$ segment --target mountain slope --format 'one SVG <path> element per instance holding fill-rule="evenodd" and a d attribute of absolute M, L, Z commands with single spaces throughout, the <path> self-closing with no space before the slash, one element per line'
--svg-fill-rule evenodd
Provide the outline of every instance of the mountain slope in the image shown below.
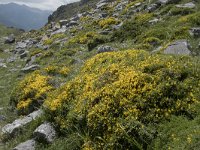
<path fill-rule="evenodd" d="M 19 115 L 26 115 L 35 110 L 43 109 L 45 115 L 24 126 L 19 135 L 10 140 L 9 136 L 2 136 L 3 149 L 10 149 L 29 139 L 37 140 L 36 149 L 49 150 L 65 149 L 75 150 L 79 149 L 88 150 L 116 149 L 121 150 L 125 149 L 136 150 L 152 150 L 183 149 L 188 150 L 199 149 L 200 127 L 199 123 L 200 117 L 200 29 L 200 2 L 187 0 L 131 0 L 120 0 L 116 1 L 110 0 L 90 1 L 84 0 L 79 3 L 60 7 L 53 15 L 48 24 L 39 30 L 25 33 L 18 38 L 19 43 L 13 46 L 18 48 L 10 48 L 11 54 L 15 55 L 19 64 L 16 70 L 17 77 L 16 86 L 14 86 L 8 102 Z M 52 144 L 46 144 L 48 137 L 41 136 L 41 141 L 32 133 L 41 123 L 48 121 L 57 132 L 57 137 Z M 66 14 L 71 10 L 72 14 Z M 3 124 L 10 121 L 5 120 Z"/>
<path fill-rule="evenodd" d="M 7 26 L 11 26 L 27 30 L 34 29 L 38 29 L 45 25 L 47 23 L 47 19 L 51 12 L 49 11 L 45 11 L 33 8 L 27 7 L 29 6 L 14 4 L 16 3 L 10 3 L 8 4 L 1 4 L 0 7 L 0 22 L 6 25 Z"/>

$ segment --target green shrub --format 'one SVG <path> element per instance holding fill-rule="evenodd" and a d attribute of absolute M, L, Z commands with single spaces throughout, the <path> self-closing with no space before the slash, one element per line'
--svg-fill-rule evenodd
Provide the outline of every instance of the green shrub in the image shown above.
<path fill-rule="evenodd" d="M 147 25 L 148 25 L 148 21 L 152 18 L 152 14 L 145 13 L 143 14 L 138 14 L 129 21 L 126 21 L 119 30 L 115 31 L 112 36 L 111 39 L 112 40 L 123 40 L 121 41 L 128 39 L 134 39 L 134 38 L 142 33 Z"/>

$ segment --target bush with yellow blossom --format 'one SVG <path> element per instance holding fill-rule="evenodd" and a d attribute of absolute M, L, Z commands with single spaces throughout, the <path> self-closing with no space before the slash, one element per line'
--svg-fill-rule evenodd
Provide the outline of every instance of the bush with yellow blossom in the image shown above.
<path fill-rule="evenodd" d="M 44 105 L 50 117 L 55 123 L 59 125 L 61 130 L 70 130 L 78 126 L 89 133 L 91 139 L 87 139 L 83 145 L 82 149 L 142 149 L 142 146 L 148 145 L 156 133 L 153 129 L 146 127 L 150 123 L 156 124 L 163 120 L 169 119 L 170 115 L 180 115 L 185 114 L 186 116 L 194 111 L 191 106 L 198 103 L 199 98 L 200 82 L 199 77 L 200 71 L 196 65 L 194 59 L 186 56 L 175 56 L 156 54 L 150 54 L 144 51 L 130 50 L 120 52 L 112 52 L 99 54 L 87 61 L 79 75 L 51 94 L 46 100 Z"/>
<path fill-rule="evenodd" d="M 19 113 L 26 114 L 32 111 L 41 105 L 43 101 L 46 97 L 47 93 L 51 91 L 53 88 L 53 86 L 49 82 L 51 78 L 48 76 L 42 75 L 40 72 L 36 71 L 25 77 L 18 85 L 14 90 L 11 97 L 11 103 L 15 105 L 16 106 Z"/>

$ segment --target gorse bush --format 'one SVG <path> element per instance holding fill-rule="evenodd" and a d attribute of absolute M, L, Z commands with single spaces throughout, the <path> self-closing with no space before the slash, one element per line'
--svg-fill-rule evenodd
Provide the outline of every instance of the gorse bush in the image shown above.
<path fill-rule="evenodd" d="M 46 95 L 49 91 L 53 90 L 53 88 L 49 81 L 50 81 L 51 78 L 48 76 L 43 75 L 36 71 L 36 72 L 33 73 L 24 78 L 14 90 L 11 96 L 11 103 L 15 105 L 16 106 L 19 113 L 25 114 L 29 113 L 41 105 L 43 101 L 46 97 Z"/>
<path fill-rule="evenodd" d="M 54 92 L 49 95 L 44 104 L 49 118 L 57 124 L 63 132 L 74 129 L 75 131 L 78 127 L 88 132 L 89 138 L 83 140 L 82 149 L 142 149 L 141 143 L 144 147 L 149 144 L 155 135 L 154 131 L 147 127 L 149 123 L 156 124 L 161 121 L 169 119 L 171 115 L 184 115 L 189 118 L 192 118 L 192 114 L 196 112 L 191 105 L 198 103 L 199 97 L 200 83 L 199 76 L 200 72 L 195 61 L 191 57 L 181 56 L 152 55 L 145 51 L 127 50 L 128 51 L 105 53 L 99 54 L 87 61 L 83 67 L 79 75 Z"/>
<path fill-rule="evenodd" d="M 98 22 L 98 25 L 102 28 L 107 28 L 111 25 L 119 24 L 120 22 L 120 21 L 113 17 L 109 17 L 104 19 L 103 19 Z"/>

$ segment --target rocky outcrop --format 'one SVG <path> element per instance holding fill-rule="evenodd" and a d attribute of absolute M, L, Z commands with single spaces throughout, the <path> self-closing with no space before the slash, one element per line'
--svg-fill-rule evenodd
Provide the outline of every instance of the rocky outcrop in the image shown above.
<path fill-rule="evenodd" d="M 45 123 L 41 125 L 34 131 L 33 135 L 35 136 L 36 140 L 41 141 L 48 143 L 51 143 L 55 140 L 56 136 L 56 132 L 53 126 L 49 123 Z"/>
<path fill-rule="evenodd" d="M 19 119 L 15 120 L 13 123 L 5 125 L 2 129 L 2 133 L 5 134 L 12 135 L 16 135 L 17 132 L 21 130 L 21 128 L 28 124 L 29 123 L 42 115 L 43 111 L 42 110 L 38 110 L 30 114 L 29 115 Z"/>

